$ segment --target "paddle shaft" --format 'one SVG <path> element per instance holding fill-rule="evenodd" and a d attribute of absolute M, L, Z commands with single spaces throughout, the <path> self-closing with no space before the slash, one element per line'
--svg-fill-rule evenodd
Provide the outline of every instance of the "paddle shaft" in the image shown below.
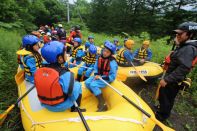
<path fill-rule="evenodd" d="M 148 61 L 147 61 L 143 61 L 146 63 L 153 63 L 158 65 L 162 65 L 154 62 Z M 140 61 L 141 59 L 134 58 L 134 60 Z"/>
<path fill-rule="evenodd" d="M 160 83 L 159 83 L 157 88 L 155 96 L 155 100 L 157 100 L 159 96 L 159 91 L 161 87 Z M 161 78 L 162 80 L 165 76 L 166 72 L 165 69 Z"/>
<path fill-rule="evenodd" d="M 17 100 L 15 104 L 15 105 L 19 103 L 17 102 L 19 102 L 30 92 L 34 89 L 35 85 L 33 85 L 28 91 L 19 98 Z"/>
<path fill-rule="evenodd" d="M 118 90 L 112 86 L 104 80 L 103 79 L 99 77 L 99 79 L 109 86 L 110 87 L 116 92 L 129 102 L 131 104 L 142 112 L 148 117 L 150 118 L 152 116 L 149 114 L 137 105 L 133 102 L 127 97 L 124 95 Z"/>
<path fill-rule="evenodd" d="M 124 95 L 118 90 L 112 86 L 100 77 L 98 78 L 110 87 L 116 92 L 120 95 L 131 104 L 139 110 L 149 118 L 162 128 L 162 130 L 167 131 L 173 131 L 173 129 L 172 129 L 168 127 L 167 127 L 155 118 L 153 117 L 148 113 L 140 107 L 133 102 L 127 97 Z"/>
<path fill-rule="evenodd" d="M 74 104 L 76 108 L 81 119 L 86 129 L 86 131 L 90 131 L 90 129 L 82 113 L 79 108 L 78 103 L 77 105 L 76 101 L 74 101 Z"/>
<path fill-rule="evenodd" d="M 137 68 L 135 66 L 132 61 L 130 62 L 133 67 L 138 75 L 140 76 L 140 78 L 146 82 L 147 82 L 146 78 L 138 72 Z"/>
<path fill-rule="evenodd" d="M 36 86 L 33 85 L 28 91 L 19 98 L 18 98 L 16 102 L 10 106 L 9 107 L 5 112 L 4 110 L 4 112 L 1 116 L 0 118 L 1 120 L 5 118 L 10 111 L 22 100 L 31 90 L 32 92 L 32 89 Z M 2 121 L 1 125 L 3 123 Z"/>

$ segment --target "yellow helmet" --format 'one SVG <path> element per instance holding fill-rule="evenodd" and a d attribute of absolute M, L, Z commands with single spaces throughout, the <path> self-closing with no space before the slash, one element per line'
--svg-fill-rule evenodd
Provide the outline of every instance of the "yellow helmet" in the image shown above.
<path fill-rule="evenodd" d="M 133 40 L 129 40 L 129 39 L 125 42 L 125 46 L 130 49 L 132 48 L 132 45 L 134 45 L 134 41 Z"/>
<path fill-rule="evenodd" d="M 145 40 L 144 42 L 143 40 L 143 45 L 150 45 L 150 41 L 149 40 Z"/>

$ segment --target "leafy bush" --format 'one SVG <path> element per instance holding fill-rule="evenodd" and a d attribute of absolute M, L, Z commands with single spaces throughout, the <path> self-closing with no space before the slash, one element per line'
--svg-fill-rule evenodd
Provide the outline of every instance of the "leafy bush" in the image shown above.
<path fill-rule="evenodd" d="M 4 110 L 7 109 L 9 105 L 13 104 L 16 101 L 17 97 L 17 87 L 15 83 L 14 76 L 16 73 L 17 66 L 16 51 L 20 45 L 21 37 L 18 33 L 13 31 L 14 32 L 7 31 L 3 29 L 0 29 L 0 39 L 1 37 L 0 46 L 0 91 L 0 112 L 6 111 Z M 15 109 L 9 116 L 5 123 L 4 124 L 1 128 L 3 130 L 8 129 L 8 128 L 12 130 L 21 130 L 19 126 L 15 126 L 19 121 L 20 123 L 20 119 L 17 109 Z"/>

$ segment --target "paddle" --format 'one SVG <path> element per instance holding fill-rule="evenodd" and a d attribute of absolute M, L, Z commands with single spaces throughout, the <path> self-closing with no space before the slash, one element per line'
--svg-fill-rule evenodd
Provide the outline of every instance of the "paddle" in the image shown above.
<path fill-rule="evenodd" d="M 161 87 L 160 83 L 159 83 L 157 88 L 154 100 L 156 101 L 158 99 L 159 95 L 159 91 Z M 163 79 L 166 73 L 166 71 L 165 69 L 161 78 L 162 79 Z"/>
<path fill-rule="evenodd" d="M 112 86 L 100 77 L 99 78 L 99 79 L 109 86 L 111 88 L 117 93 L 121 96 L 136 108 L 139 110 L 148 117 L 155 123 L 160 127 L 161 127 L 163 131 L 175 131 L 171 128 L 166 126 L 155 118 L 155 117 L 152 116 L 140 107 L 133 102 L 127 97 L 118 90 Z"/>
<path fill-rule="evenodd" d="M 4 124 L 3 123 L 3 122 L 7 116 L 7 114 L 11 111 L 12 111 L 13 108 L 25 97 L 28 93 L 32 91 L 32 89 L 36 86 L 33 85 L 28 91 L 19 98 L 18 98 L 16 102 L 10 106 L 9 107 L 6 111 L 3 112 L 3 114 L 0 114 L 0 125 Z"/>
<path fill-rule="evenodd" d="M 18 98 L 16 102 L 10 106 L 9 107 L 8 109 L 1 114 L 0 115 L 0 125 L 2 125 L 4 121 L 7 116 L 7 115 L 11 110 L 12 112 L 12 110 L 25 96 L 31 91 L 33 91 L 31 90 L 35 87 L 33 85 L 28 91 L 19 98 Z M 24 72 L 25 71 L 21 70 L 15 75 L 15 80 L 18 86 L 24 81 Z"/>
<path fill-rule="evenodd" d="M 125 74 L 118 72 L 116 79 L 120 81 L 126 81 L 127 77 Z M 89 67 L 91 70 L 92 67 L 81 66 L 71 63 L 70 64 L 76 65 L 77 68 L 81 68 L 80 67 L 88 69 Z"/>
<path fill-rule="evenodd" d="M 140 73 L 133 63 L 134 62 L 130 62 L 133 67 L 135 70 L 137 74 L 140 78 L 146 82 L 147 82 L 146 78 Z"/>
<path fill-rule="evenodd" d="M 77 110 L 82 121 L 87 131 L 90 131 L 90 129 L 82 113 L 79 108 L 79 107 L 76 101 L 74 101 L 74 104 Z"/>
<path fill-rule="evenodd" d="M 143 61 L 146 63 L 153 63 L 158 65 L 162 65 L 155 62 L 147 61 Z M 141 59 L 134 58 L 134 60 L 140 61 Z"/>

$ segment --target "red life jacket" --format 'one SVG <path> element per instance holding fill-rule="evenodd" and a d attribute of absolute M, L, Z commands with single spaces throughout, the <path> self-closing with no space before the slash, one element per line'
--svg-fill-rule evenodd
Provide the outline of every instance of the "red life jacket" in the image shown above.
<path fill-rule="evenodd" d="M 59 104 L 63 102 L 67 99 L 67 97 L 71 95 L 72 93 L 74 81 L 73 73 L 71 73 L 70 85 L 69 86 L 68 93 L 66 94 L 64 93 L 60 84 L 59 83 L 59 76 L 60 78 L 59 71 L 58 73 L 55 69 L 44 67 L 39 69 L 38 69 L 35 74 L 34 78 L 36 89 L 37 89 L 38 97 L 41 103 L 49 105 L 54 105 Z"/>
<path fill-rule="evenodd" d="M 98 74 L 100 75 L 104 75 L 108 76 L 109 75 L 110 67 L 110 59 L 105 59 L 101 57 L 99 57 L 98 60 Z"/>
<path fill-rule="evenodd" d="M 194 60 L 192 62 L 192 68 L 194 68 L 197 63 L 197 55 Z"/>
<path fill-rule="evenodd" d="M 166 70 L 167 70 L 169 65 L 171 61 L 170 57 L 173 52 L 170 53 L 165 57 L 163 69 Z"/>
<path fill-rule="evenodd" d="M 173 52 L 170 53 L 170 54 L 165 57 L 165 60 L 163 69 L 166 70 L 167 70 L 169 65 L 171 61 L 170 57 Z M 197 63 L 197 56 L 193 59 L 192 64 L 192 68 L 190 69 L 194 68 Z"/>

